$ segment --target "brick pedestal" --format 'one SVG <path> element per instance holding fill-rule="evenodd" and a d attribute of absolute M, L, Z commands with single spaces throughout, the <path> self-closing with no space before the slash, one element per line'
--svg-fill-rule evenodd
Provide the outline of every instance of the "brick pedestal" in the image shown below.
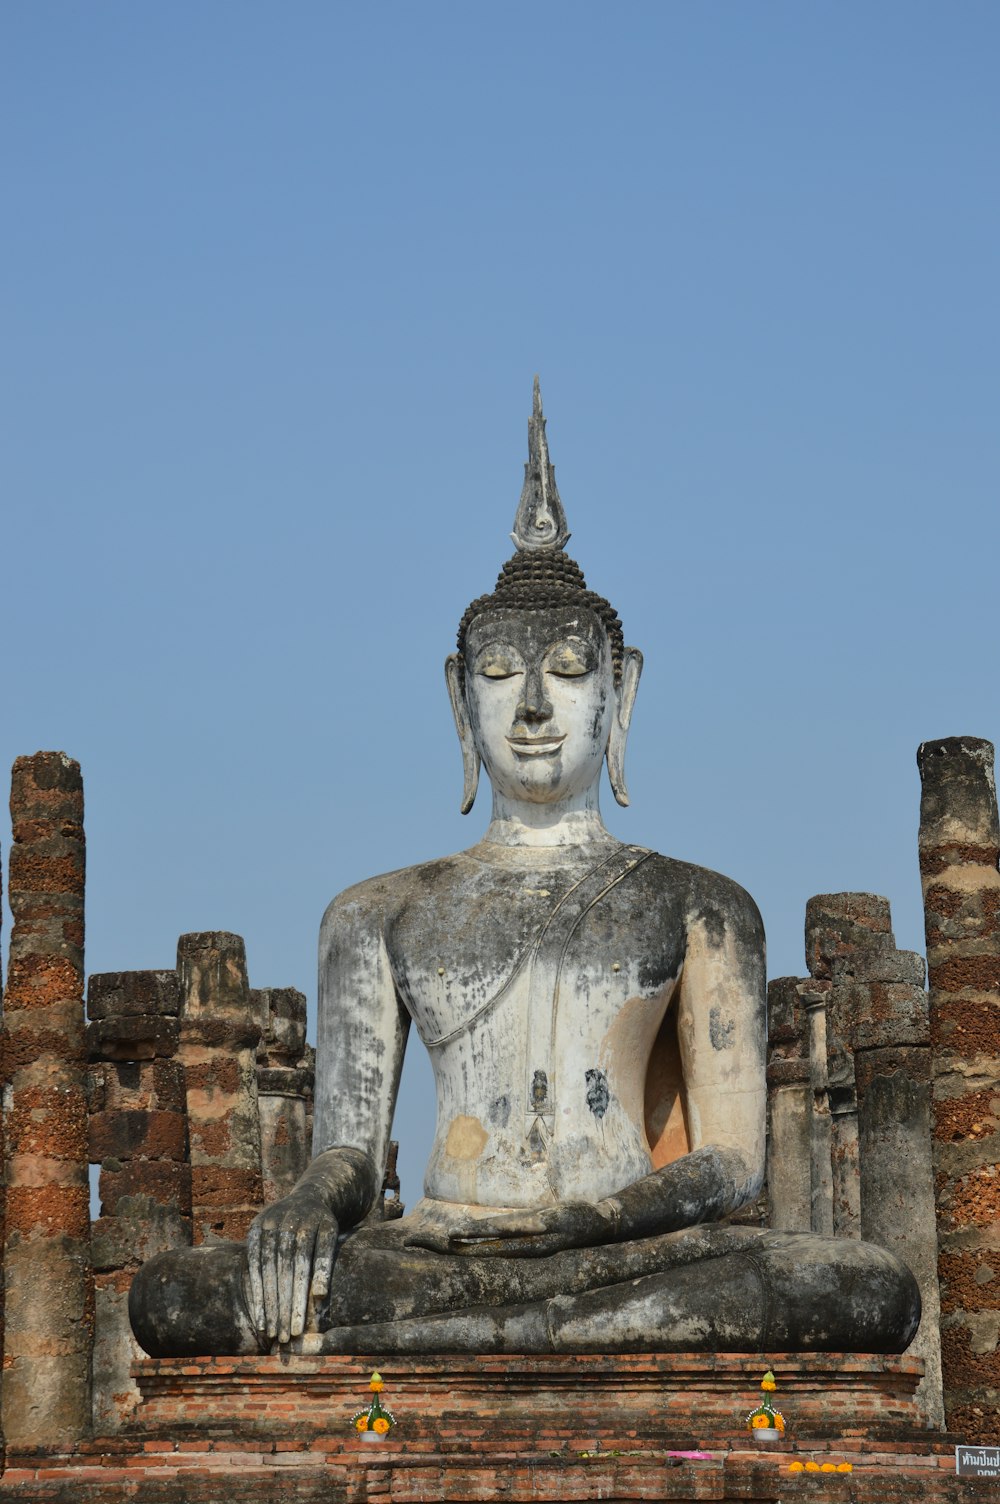
<path fill-rule="evenodd" d="M 987 1496 L 977 1480 L 955 1479 L 951 1439 L 931 1441 L 918 1424 L 913 1395 L 922 1367 L 916 1360 L 830 1355 L 670 1355 L 394 1359 L 384 1366 L 385 1400 L 398 1422 L 385 1442 L 365 1443 L 351 1427 L 351 1417 L 370 1398 L 366 1381 L 377 1357 L 139 1362 L 134 1370 L 144 1401 L 131 1434 L 83 1445 L 74 1460 L 36 1456 L 9 1457 L 0 1495 L 25 1504 L 221 1504 L 252 1498 L 255 1504 L 422 1504 L 503 1499 L 509 1504 L 563 1504 L 595 1500 L 748 1501 L 849 1501 L 860 1504 L 961 1504 Z M 780 1454 L 755 1451 L 741 1422 L 760 1397 L 759 1376 L 769 1362 L 779 1377 L 776 1397 L 789 1425 Z M 788 1471 L 791 1461 L 852 1464 L 851 1473 Z M 693 1459 L 674 1455 L 691 1449 L 706 1454 Z"/>
<path fill-rule="evenodd" d="M 196 1439 L 237 1427 L 244 1438 L 289 1439 L 332 1455 L 356 1444 L 345 1421 L 366 1402 L 368 1374 L 377 1366 L 384 1373 L 389 1409 L 416 1422 L 421 1449 L 487 1451 L 531 1442 L 612 1449 L 633 1446 L 682 1447 L 739 1442 L 743 1436 L 742 1417 L 758 1403 L 760 1376 L 772 1365 L 779 1378 L 778 1401 L 791 1429 L 814 1440 L 833 1436 L 920 1438 L 927 1433 L 913 1396 L 924 1369 L 918 1359 L 856 1355 L 668 1355 L 436 1356 L 383 1359 L 376 1353 L 367 1358 L 352 1356 L 142 1361 L 133 1370 L 143 1399 L 135 1430 L 145 1438 Z"/>

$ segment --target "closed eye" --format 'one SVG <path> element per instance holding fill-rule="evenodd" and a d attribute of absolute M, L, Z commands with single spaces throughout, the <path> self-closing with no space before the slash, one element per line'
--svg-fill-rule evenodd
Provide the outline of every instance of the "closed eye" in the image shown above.
<path fill-rule="evenodd" d="M 476 673 L 481 677 L 496 680 L 503 680 L 517 676 L 524 671 L 500 665 L 490 664 L 476 669 Z"/>

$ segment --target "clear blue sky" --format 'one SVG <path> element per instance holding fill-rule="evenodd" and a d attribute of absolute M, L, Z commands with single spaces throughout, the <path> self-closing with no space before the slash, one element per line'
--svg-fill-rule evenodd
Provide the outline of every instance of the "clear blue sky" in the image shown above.
<path fill-rule="evenodd" d="M 222 927 L 245 935 L 253 983 L 300 986 L 314 1004 L 316 927 L 328 899 L 355 879 L 469 845 L 482 833 L 488 801 L 460 817 L 461 765 L 440 669 L 466 601 L 493 585 L 519 495 L 533 372 L 540 371 L 554 459 L 578 557 L 591 585 L 611 597 L 647 660 L 630 750 L 631 811 L 604 804 L 616 833 L 731 874 L 758 898 L 770 936 L 771 974 L 802 973 L 802 908 L 810 893 L 860 887 L 891 897 L 900 944 L 920 948 L 916 744 L 954 732 L 1000 736 L 997 609 L 1000 330 L 999 11 L 994 3 L 517 4 L 8 3 L 0 14 L 3 314 L 0 764 L 40 748 L 64 748 L 84 765 L 89 843 L 88 966 L 92 970 L 170 966 L 179 932 Z M 413 1060 L 398 1117 L 405 1199 L 415 1201 L 432 1125 L 429 1068 Z"/>

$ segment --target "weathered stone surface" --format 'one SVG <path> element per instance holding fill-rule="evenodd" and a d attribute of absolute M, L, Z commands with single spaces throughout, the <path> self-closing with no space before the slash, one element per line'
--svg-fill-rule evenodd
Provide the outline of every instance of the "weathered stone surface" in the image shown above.
<path fill-rule="evenodd" d="M 84 869 L 83 788 L 79 765 L 61 753 L 40 753 L 15 761 L 10 792 L 14 842 L 11 853 L 9 899 L 14 918 L 3 1019 L 5 1218 L 5 1299 L 3 1429 L 9 1446 L 72 1446 L 86 1433 L 90 1420 L 90 1368 L 93 1319 L 93 1278 L 89 1257 L 87 1134 L 83 1016 Z"/>
<path fill-rule="evenodd" d="M 970 1441 L 992 1442 L 1000 1431 L 1000 1304 L 995 1293 L 1000 1283 L 1000 1036 L 1000 870 L 1000 838 L 991 744 L 978 738 L 958 737 L 923 744 L 917 754 L 923 789 L 919 842 L 929 969 L 934 1141 L 942 1312 L 942 1352 L 946 1410 L 950 1426 L 961 1425 Z"/>
<path fill-rule="evenodd" d="M 288 1197 L 253 1220 L 243 1269 L 228 1254 L 195 1248 L 142 1273 L 135 1289 L 157 1351 L 204 1351 L 183 1324 L 200 1290 L 214 1301 L 232 1271 L 230 1351 L 245 1351 L 238 1299 L 248 1300 L 255 1343 L 286 1345 L 315 1320 L 332 1346 L 361 1343 L 366 1319 L 387 1322 L 378 1342 L 388 1352 L 426 1339 L 465 1352 L 481 1346 L 630 1347 L 656 1329 L 667 1346 L 762 1344 L 761 1279 L 794 1342 L 891 1346 L 908 1339 L 915 1315 L 912 1278 L 882 1251 L 851 1240 L 785 1244 L 790 1235 L 729 1226 L 724 1236 L 755 1238 L 752 1257 L 706 1248 L 701 1227 L 744 1212 L 759 1197 L 765 1164 L 766 1062 L 763 932 L 753 900 L 729 878 L 614 840 L 600 820 L 598 790 L 605 765 L 617 801 L 627 803 L 623 756 L 643 659 L 625 644 L 618 615 L 562 550 L 565 531 L 536 387 L 524 491 L 513 534 L 517 547 L 492 592 L 468 607 L 445 671 L 464 763 L 463 809 L 470 809 L 485 765 L 494 797 L 487 836 L 469 851 L 365 881 L 334 899 L 321 925 L 314 1161 Z M 202 1216 L 208 1186 L 238 1185 L 253 1166 L 235 1156 L 250 1140 L 236 1079 L 225 1107 L 192 1073 L 223 1051 L 239 1077 L 252 1032 L 240 941 L 214 934 L 181 940 L 181 1015 L 198 1239 L 228 1231 L 232 1223 Z M 408 1224 L 369 1222 L 383 1177 L 404 1050 L 415 1035 L 433 1055 L 438 1124 L 422 1200 Z M 654 1283 L 630 1290 L 624 1272 L 636 1247 L 664 1262 L 641 1272 Z M 264 1055 L 299 1044 L 270 999 L 276 1021 Z M 571 1309 L 533 1281 L 559 1267 Z M 361 1309 L 373 1290 L 388 1303 L 377 1318 Z M 820 1082 L 812 1079 L 814 1131 L 820 1119 Z M 806 1000 L 812 1030 L 822 1029 L 824 1013 Z M 838 955 L 838 945 L 821 942 L 816 955 Z M 406 1227 L 395 1244 L 381 1235 Z M 863 1285 L 866 1303 L 847 1299 Z"/>
<path fill-rule="evenodd" d="M 261 1034 L 260 1012 L 250 997 L 243 939 L 220 931 L 183 935 L 178 942 L 178 972 L 181 1000 L 179 1057 L 185 1072 L 191 1171 L 193 1232 L 195 1243 L 244 1236 L 250 1223 L 263 1204 L 260 1123 L 254 1061 Z"/>
<path fill-rule="evenodd" d="M 768 1143 L 767 1178 L 770 1208 L 770 1225 L 780 1231 L 808 1232 L 811 1228 L 811 1096 L 808 1029 L 805 1011 L 799 992 L 799 978 L 778 978 L 768 983 Z"/>
<path fill-rule="evenodd" d="M 88 977 L 87 1007 L 88 1017 L 93 1020 L 136 1015 L 154 1015 L 176 1017 L 179 1010 L 179 995 L 176 971 L 131 971 L 114 973 L 92 974 Z"/>
<path fill-rule="evenodd" d="M 853 961 L 870 950 L 873 937 L 883 936 L 891 943 L 891 923 L 888 899 L 868 893 L 839 893 L 814 896 L 807 901 L 805 935 L 806 961 L 810 975 L 816 980 L 830 980 L 837 962 Z"/>
<path fill-rule="evenodd" d="M 91 1255 L 95 1270 L 95 1334 L 93 1358 L 93 1415 L 95 1428 L 109 1435 L 127 1424 L 140 1398 L 129 1373 L 139 1350 L 132 1335 L 127 1308 L 128 1289 L 141 1263 L 165 1250 L 191 1244 L 191 1172 L 189 1164 L 185 1082 L 181 1063 L 172 1057 L 178 1041 L 176 974 L 161 972 L 108 973 L 90 980 L 90 1009 L 100 1015 L 88 1028 L 88 1044 L 92 1054 L 88 1083 L 90 1158 L 101 1164 L 102 1215 L 91 1232 Z"/>
<path fill-rule="evenodd" d="M 297 989 L 251 989 L 250 998 L 262 1028 L 256 1056 L 256 1071 L 264 1202 L 270 1204 L 289 1194 L 310 1162 L 312 1149 L 309 1116 L 314 1090 L 313 1052 L 306 1044 L 306 998 Z"/>
<path fill-rule="evenodd" d="M 305 995 L 293 988 L 250 989 L 251 1004 L 257 1012 L 261 1031 L 258 1054 L 273 1064 L 293 1065 L 300 1061 L 305 1051 L 307 1014 Z"/>

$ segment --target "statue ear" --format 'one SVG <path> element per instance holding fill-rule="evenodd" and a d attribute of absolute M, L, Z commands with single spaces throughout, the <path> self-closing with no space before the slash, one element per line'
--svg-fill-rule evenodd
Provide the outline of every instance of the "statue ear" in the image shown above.
<path fill-rule="evenodd" d="M 464 779 L 461 813 L 466 815 L 473 806 L 478 788 L 481 760 L 472 733 L 465 700 L 462 667 L 458 654 L 450 654 L 446 660 L 445 671 L 450 701 L 462 751 Z"/>
<path fill-rule="evenodd" d="M 638 649 L 629 647 L 624 650 L 621 680 L 615 691 L 616 707 L 606 753 L 607 768 L 613 793 L 619 805 L 628 806 L 630 802 L 624 775 L 624 757 L 629 727 L 643 664 L 643 657 Z"/>

